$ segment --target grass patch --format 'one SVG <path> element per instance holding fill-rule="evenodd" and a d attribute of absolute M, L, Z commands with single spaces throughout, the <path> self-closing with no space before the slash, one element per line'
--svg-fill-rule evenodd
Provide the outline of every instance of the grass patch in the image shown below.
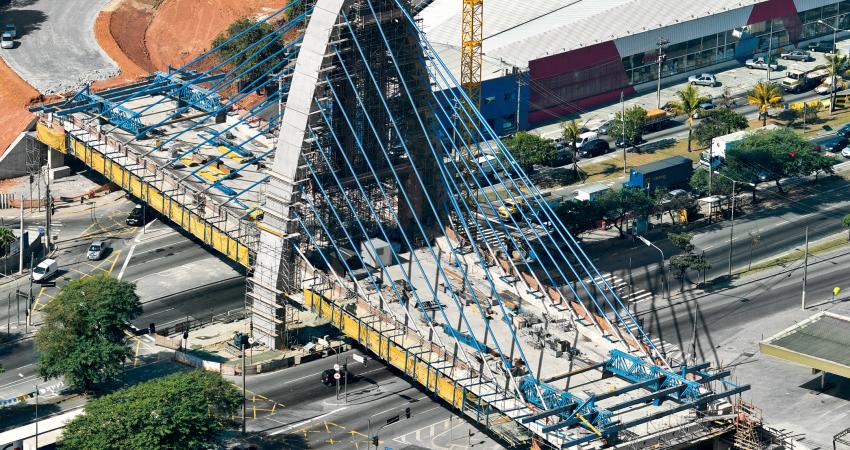
<path fill-rule="evenodd" d="M 755 264 L 749 269 L 736 272 L 735 275 L 744 276 L 775 267 L 785 267 L 790 264 L 804 258 L 804 249 L 796 249 L 771 259 L 765 260 Z M 840 235 L 836 236 L 825 241 L 809 246 L 809 255 L 815 255 L 825 253 L 842 247 L 850 245 L 850 241 L 844 233 Z"/>
<path fill-rule="evenodd" d="M 672 156 L 684 156 L 694 161 L 698 161 L 701 150 L 696 148 L 695 142 L 691 152 L 687 152 L 687 140 L 683 139 L 678 141 L 670 147 L 657 150 L 652 153 L 628 153 L 626 159 L 629 168 L 639 166 L 668 158 Z M 616 149 L 617 155 L 605 161 L 580 166 L 587 175 L 585 183 L 605 181 L 618 178 L 625 176 L 623 166 L 622 149 Z"/>

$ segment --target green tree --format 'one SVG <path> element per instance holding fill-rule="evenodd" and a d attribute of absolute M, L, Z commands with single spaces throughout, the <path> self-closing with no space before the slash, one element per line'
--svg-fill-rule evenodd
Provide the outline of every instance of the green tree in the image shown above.
<path fill-rule="evenodd" d="M 850 214 L 848 214 L 843 217 L 842 222 L 842 226 L 848 229 L 848 240 L 850 240 Z"/>
<path fill-rule="evenodd" d="M 4 274 L 8 274 L 8 269 L 7 264 L 8 262 L 10 245 L 17 239 L 16 237 L 10 228 L 4 226 L 0 226 L 0 246 L 3 250 L 4 260 Z"/>
<path fill-rule="evenodd" d="M 551 140 L 543 138 L 535 134 L 523 131 L 518 133 L 504 141 L 511 154 L 523 169 L 532 169 L 534 164 L 547 164 L 555 159 L 557 151 L 555 145 Z"/>
<path fill-rule="evenodd" d="M 722 175 L 728 176 L 712 176 L 711 181 L 711 193 L 714 195 L 727 195 L 731 194 L 732 184 L 727 173 L 730 171 L 728 166 L 723 166 L 717 171 Z M 709 173 L 707 169 L 700 167 L 695 170 L 690 180 L 690 187 L 702 195 L 707 195 L 708 190 Z"/>
<path fill-rule="evenodd" d="M 758 105 L 759 114 L 763 121 L 763 126 L 766 126 L 766 122 L 768 117 L 768 110 L 771 108 L 777 108 L 781 106 L 783 100 L 780 87 L 776 83 L 770 82 L 758 82 L 748 94 L 747 100 L 749 104 Z"/>
<path fill-rule="evenodd" d="M 35 344 L 40 354 L 39 373 L 43 378 L 64 377 L 67 384 L 89 391 L 93 384 L 115 379 L 121 374 L 123 361 L 131 355 L 125 341 L 125 324 L 139 315 L 141 308 L 134 284 L 117 280 L 104 274 L 70 281 L 44 309 L 46 314 L 43 325 L 35 335 Z"/>
<path fill-rule="evenodd" d="M 827 69 L 829 72 L 830 79 L 838 83 L 840 78 L 847 74 L 850 61 L 848 55 L 844 54 L 840 51 L 836 51 L 835 55 L 824 55 L 827 62 Z M 836 99 L 836 91 L 834 88 L 831 93 L 830 114 L 834 113 L 834 106 Z"/>
<path fill-rule="evenodd" d="M 573 168 L 575 179 L 578 180 L 578 168 L 577 163 L 578 159 L 577 154 L 577 149 L 576 145 L 581 133 L 580 128 L 574 119 L 562 123 L 562 136 L 564 141 L 570 148 L 573 164 Z"/>
<path fill-rule="evenodd" d="M 694 233 L 682 232 L 672 232 L 667 234 L 668 238 L 683 254 L 673 256 L 670 260 L 669 264 L 671 268 L 677 272 L 677 278 L 681 280 L 680 291 L 684 291 L 684 280 L 688 270 L 694 270 L 701 272 L 709 269 L 710 265 L 703 255 L 698 255 L 694 254 L 695 247 L 692 243 Z"/>
<path fill-rule="evenodd" d="M 813 145 L 786 127 L 774 130 L 761 130 L 747 135 L 739 145 L 727 152 L 727 161 L 733 174 L 732 178 L 756 184 L 762 181 L 773 181 L 780 193 L 784 192 L 780 180 L 785 177 L 806 175 L 811 174 L 813 164 L 806 164 L 807 160 L 815 160 L 813 153 Z"/>
<path fill-rule="evenodd" d="M 287 21 L 290 21 L 297 17 L 306 11 L 307 7 L 306 0 L 288 0 L 287 2 L 288 8 L 285 13 Z"/>
<path fill-rule="evenodd" d="M 798 153 L 799 163 L 799 173 L 802 175 L 815 175 L 815 180 L 817 180 L 820 174 L 834 174 L 834 166 L 838 161 L 833 158 L 811 150 L 809 150 Z"/>
<path fill-rule="evenodd" d="M 635 105 L 625 110 L 625 123 L 621 112 L 616 113 L 608 134 L 613 137 L 619 139 L 623 138 L 623 128 L 625 125 L 625 142 L 634 144 L 638 142 L 643 135 L 643 128 L 646 122 L 647 114 L 645 109 L 638 105 Z"/>
<path fill-rule="evenodd" d="M 240 406 L 242 399 L 237 389 L 218 374 L 197 370 L 173 374 L 123 389 L 90 401 L 85 405 L 84 412 L 68 423 L 58 444 L 60 449 L 90 450 L 133 449 L 186 449 L 219 448 L 219 438 L 225 430 L 236 425 L 232 419 Z"/>
<path fill-rule="evenodd" d="M 726 108 L 718 108 L 718 109 L 706 111 L 700 123 L 695 127 L 693 132 L 694 138 L 700 146 L 706 148 L 710 146 L 713 138 L 746 129 L 749 125 L 745 116 L 730 109 Z"/>
<path fill-rule="evenodd" d="M 624 228 L 624 224 L 626 217 L 633 212 L 637 216 L 645 216 L 651 213 L 655 207 L 655 203 L 651 197 L 642 189 L 623 188 L 618 190 L 610 190 L 605 192 L 597 198 L 595 202 L 602 212 L 602 216 L 613 225 L 616 227 L 619 232 L 620 238 L 625 237 Z"/>
<path fill-rule="evenodd" d="M 688 152 L 692 151 L 692 138 L 693 132 L 694 114 L 700 111 L 700 105 L 707 102 L 708 98 L 704 96 L 700 96 L 698 88 L 694 85 L 689 84 L 684 89 L 677 91 L 677 98 L 670 103 L 673 111 L 677 114 L 686 114 L 689 126 L 688 141 Z"/>
<path fill-rule="evenodd" d="M 596 203 L 585 201 L 572 199 L 560 203 L 555 209 L 555 213 L 573 235 L 577 236 L 582 233 L 596 228 L 603 215 L 601 208 Z"/>
<path fill-rule="evenodd" d="M 274 27 L 267 22 L 257 25 L 257 21 L 252 19 L 243 17 L 232 23 L 225 32 L 221 34 L 213 40 L 212 45 L 215 48 L 222 46 L 216 50 L 217 56 L 222 62 L 227 61 L 226 65 L 235 70 L 244 84 L 257 83 L 254 85 L 257 89 L 266 83 L 270 75 L 266 73 L 274 70 L 275 65 L 284 57 L 280 52 L 284 46 L 283 38 L 279 38 L 270 42 L 266 37 L 273 33 Z M 232 41 L 224 43 L 229 39 L 249 29 L 252 28 Z"/>

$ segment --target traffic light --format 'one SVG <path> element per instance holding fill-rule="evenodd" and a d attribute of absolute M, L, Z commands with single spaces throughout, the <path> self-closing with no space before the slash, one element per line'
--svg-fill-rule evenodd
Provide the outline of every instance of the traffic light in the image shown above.
<path fill-rule="evenodd" d="M 411 417 L 411 410 L 408 406 L 405 410 L 405 418 L 408 419 Z"/>
<path fill-rule="evenodd" d="M 149 326 L 149 333 L 151 334 L 156 334 L 155 323 L 150 323 Z"/>
<path fill-rule="evenodd" d="M 372 444 L 377 447 L 379 444 L 378 436 L 374 436 L 372 439 Z"/>

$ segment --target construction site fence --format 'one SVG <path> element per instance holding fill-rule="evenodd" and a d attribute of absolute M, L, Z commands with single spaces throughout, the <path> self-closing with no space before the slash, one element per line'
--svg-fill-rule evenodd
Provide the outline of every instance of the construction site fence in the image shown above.
<path fill-rule="evenodd" d="M 470 389 L 457 382 L 443 369 L 436 367 L 430 362 L 423 359 L 418 355 L 431 353 L 418 345 L 406 348 L 389 336 L 349 311 L 343 306 L 335 303 L 324 296 L 309 289 L 304 289 L 305 306 L 320 317 L 327 319 L 347 336 L 403 373 L 465 415 L 495 433 L 500 434 L 490 426 L 514 420 L 491 405 L 489 401 L 477 395 Z M 512 442 L 531 439 L 530 431 L 526 436 L 500 436 L 506 440 Z M 391 322 L 393 330 L 404 330 L 404 324 Z M 383 324 L 386 320 L 369 315 Z M 528 430 L 521 428 L 524 433 Z"/>
<path fill-rule="evenodd" d="M 248 267 L 252 256 L 249 248 L 229 235 L 223 230 L 211 223 L 179 201 L 173 196 L 163 192 L 146 180 L 120 164 L 102 152 L 76 139 L 71 133 L 67 133 L 58 123 L 54 125 L 39 120 L 36 127 L 36 136 L 38 140 L 61 153 L 76 157 L 85 164 L 148 205 L 173 222 L 219 252 L 243 266 Z M 136 158 L 135 162 L 156 174 L 155 180 L 165 174 L 155 166 L 149 168 L 147 161 L 127 152 L 119 154 L 128 158 Z M 115 142 L 116 147 L 123 147 Z"/>
<path fill-rule="evenodd" d="M 242 307 L 222 313 L 212 314 L 200 317 L 193 317 L 162 328 L 156 326 L 156 334 L 164 337 L 181 335 L 185 332 L 213 324 L 220 323 L 226 323 L 245 319 L 247 315 Z"/>

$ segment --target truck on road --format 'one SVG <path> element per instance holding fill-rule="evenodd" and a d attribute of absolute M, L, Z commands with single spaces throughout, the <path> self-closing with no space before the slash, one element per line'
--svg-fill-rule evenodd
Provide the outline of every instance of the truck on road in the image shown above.
<path fill-rule="evenodd" d="M 744 130 L 713 138 L 710 150 L 703 151 L 700 156 L 700 164 L 711 167 L 712 170 L 722 165 L 726 157 L 727 151 L 740 144 L 747 135 L 753 132 L 753 130 Z M 771 124 L 756 130 L 755 131 L 779 129 L 779 125 Z M 712 162 L 709 164 L 709 159 Z"/>
<path fill-rule="evenodd" d="M 674 156 L 662 160 L 636 167 L 630 169 L 630 174 L 629 179 L 623 186 L 653 191 L 659 187 L 672 188 L 687 185 L 693 173 L 693 161 L 683 156 Z"/>
<path fill-rule="evenodd" d="M 794 69 L 787 70 L 785 77 L 780 80 L 780 85 L 784 91 L 788 92 L 797 93 L 809 90 L 819 85 L 829 74 L 829 70 L 824 65 L 820 65 L 810 70 L 805 71 Z"/>
<path fill-rule="evenodd" d="M 644 124 L 644 130 L 649 131 L 656 131 L 662 128 L 666 122 L 671 118 L 668 112 L 663 109 L 655 108 L 647 110 L 646 116 L 646 120 Z"/>

